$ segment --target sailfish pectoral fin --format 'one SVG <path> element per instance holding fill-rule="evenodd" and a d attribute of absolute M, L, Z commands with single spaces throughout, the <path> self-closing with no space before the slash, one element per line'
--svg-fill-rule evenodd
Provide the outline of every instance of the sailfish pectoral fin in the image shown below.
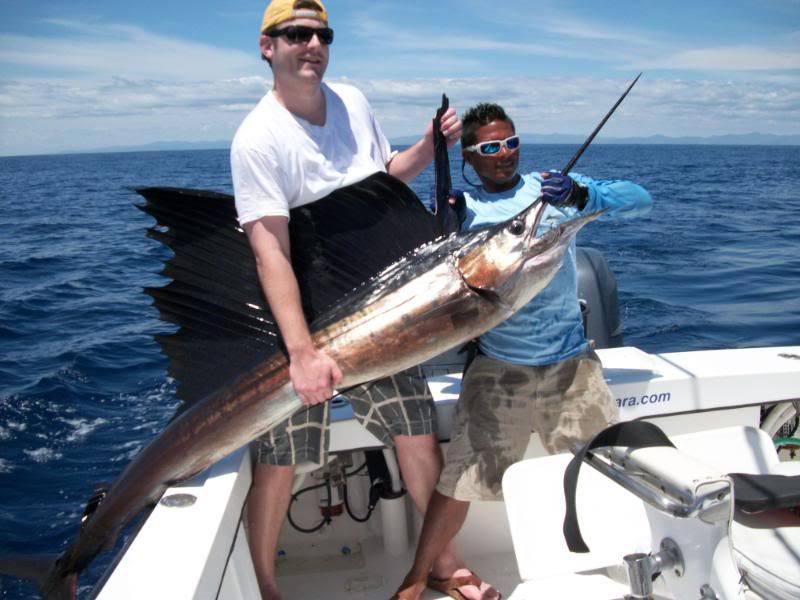
<path fill-rule="evenodd" d="M 514 312 L 512 307 L 505 300 L 502 294 L 493 289 L 470 286 L 468 283 L 467 287 L 474 293 L 493 306 L 501 308 L 503 311 L 507 312 L 509 316 Z"/>

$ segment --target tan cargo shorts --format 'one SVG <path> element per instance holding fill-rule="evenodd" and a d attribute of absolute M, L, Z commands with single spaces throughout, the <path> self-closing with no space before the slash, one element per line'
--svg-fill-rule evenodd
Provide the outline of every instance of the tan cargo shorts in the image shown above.
<path fill-rule="evenodd" d="M 574 443 L 587 441 L 601 430 L 618 421 L 618 412 L 615 400 L 604 380 L 600 360 L 592 349 L 562 362 L 544 366 L 527 366 L 508 363 L 479 354 L 468 368 L 463 380 L 445 465 L 436 490 L 446 496 L 465 501 L 502 499 L 502 477 L 507 468 L 523 458 L 532 431 L 538 432 L 544 447 L 551 454 L 570 451 Z"/>
<path fill-rule="evenodd" d="M 394 375 L 363 384 L 350 390 L 345 394 L 357 419 L 386 446 L 393 447 L 393 438 L 399 435 L 422 435 L 436 433 L 436 418 L 434 405 L 420 367 L 413 367 Z M 257 462 L 261 464 L 284 465 L 307 463 L 324 464 L 329 444 L 330 401 L 303 409 L 259 438 L 257 445 Z"/>

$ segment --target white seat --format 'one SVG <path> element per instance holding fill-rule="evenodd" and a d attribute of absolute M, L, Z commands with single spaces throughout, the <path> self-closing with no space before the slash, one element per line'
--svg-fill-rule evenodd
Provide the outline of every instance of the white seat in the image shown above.
<path fill-rule="evenodd" d="M 767 600 L 800 599 L 800 516 L 785 510 L 750 515 L 737 511 L 730 531 L 736 563 L 750 588 Z M 702 456 L 702 461 L 730 472 L 759 473 L 785 475 L 800 475 L 800 462 L 780 462 L 771 440 L 763 431 L 752 428 L 726 428 L 703 434 L 676 437 L 676 445 L 686 452 Z M 745 454 L 731 451 L 732 446 L 744 444 L 752 450 Z"/>
<path fill-rule="evenodd" d="M 601 587 L 592 587 L 588 577 L 591 571 L 620 564 L 624 555 L 636 552 L 650 552 L 669 531 L 669 523 L 650 532 L 655 523 L 648 521 L 642 501 L 590 467 L 581 470 L 576 500 L 581 530 L 591 551 L 587 554 L 573 554 L 567 550 L 561 529 L 564 512 L 562 476 L 570 455 L 559 455 L 517 463 L 508 470 L 503 482 L 505 499 L 522 583 L 511 597 L 515 599 L 547 597 L 546 590 L 553 585 L 589 585 L 593 592 L 584 597 L 613 598 L 613 585 L 608 595 Z M 750 590 L 769 600 L 800 599 L 800 520 L 796 514 L 785 510 L 753 515 L 737 514 L 731 526 L 730 537 L 734 549 L 729 577 L 738 581 L 734 568 L 738 568 Z M 800 472 L 800 463 L 780 463 L 769 436 L 753 427 L 733 427 L 673 437 L 673 441 L 681 452 L 708 466 L 711 477 L 732 472 L 793 475 Z M 612 583 L 605 576 L 592 574 L 592 578 L 599 577 Z"/>
<path fill-rule="evenodd" d="M 767 600 L 800 599 L 800 517 L 786 509 L 755 515 L 738 514 L 734 521 L 731 534 L 736 562 L 750 588 Z"/>
<path fill-rule="evenodd" d="M 749 515 L 739 512 L 735 516 L 731 534 L 736 561 L 750 588 L 767 600 L 800 599 L 800 515 L 787 510 L 777 510 L 755 515 Z M 800 475 L 800 462 L 785 462 L 770 465 L 769 472 L 774 474 L 789 475 Z"/>
<path fill-rule="evenodd" d="M 570 553 L 563 535 L 562 526 L 565 510 L 563 486 L 563 473 L 572 455 L 560 454 L 522 461 L 508 468 L 503 479 L 504 498 L 520 575 L 523 582 L 594 570 L 620 564 L 623 556 L 632 552 L 649 552 L 651 548 L 650 529 L 642 502 L 612 481 L 591 468 L 582 469 L 578 483 L 576 502 L 582 533 L 591 551 L 584 554 Z"/>
<path fill-rule="evenodd" d="M 608 579 L 605 575 L 593 574 L 584 574 L 582 575 L 560 576 L 547 578 L 542 580 L 524 582 L 516 587 L 509 597 L 509 600 L 538 600 L 555 598 L 574 599 L 592 598 L 598 600 L 623 600 L 629 592 L 629 587 Z"/>

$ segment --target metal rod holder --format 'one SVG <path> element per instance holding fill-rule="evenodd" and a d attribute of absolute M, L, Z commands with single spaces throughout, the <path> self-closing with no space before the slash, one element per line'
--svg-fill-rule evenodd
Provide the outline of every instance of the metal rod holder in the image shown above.
<path fill-rule="evenodd" d="M 681 577 L 684 571 L 684 563 L 679 547 L 671 538 L 665 538 L 661 543 L 659 552 L 647 554 L 641 553 L 628 554 L 624 557 L 631 593 L 625 596 L 626 600 L 653 600 L 653 580 L 667 569 L 673 569 L 676 576 Z"/>

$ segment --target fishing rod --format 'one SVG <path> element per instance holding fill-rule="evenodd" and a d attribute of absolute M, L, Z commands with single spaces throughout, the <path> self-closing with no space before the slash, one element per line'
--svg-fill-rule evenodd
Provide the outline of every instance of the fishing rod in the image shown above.
<path fill-rule="evenodd" d="M 644 73 L 640 72 L 604 117 L 563 169 L 560 172 L 561 175 L 566 175 L 574 166 L 608 120 Z M 467 178 L 463 175 L 464 163 L 462 160 L 462 177 Z M 476 186 L 467 180 L 471 185 Z M 434 136 L 437 133 L 435 129 Z M 446 146 L 445 148 L 445 157 L 446 155 Z"/>
<path fill-rule="evenodd" d="M 567 175 L 591 143 L 607 121 L 624 99 L 642 75 L 641 71 L 609 111 L 567 164 L 561 171 L 561 175 Z"/>

